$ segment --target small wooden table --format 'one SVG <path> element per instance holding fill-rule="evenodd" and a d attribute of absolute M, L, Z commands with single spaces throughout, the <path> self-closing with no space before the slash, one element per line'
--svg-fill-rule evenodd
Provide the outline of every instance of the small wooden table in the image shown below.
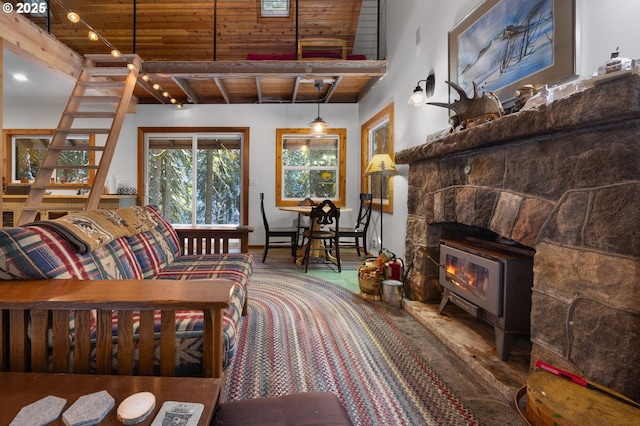
<path fill-rule="evenodd" d="M 68 399 L 63 412 L 67 410 L 80 396 L 105 390 L 115 399 L 115 406 L 99 425 L 123 425 L 117 419 L 117 408 L 124 399 L 132 394 L 145 391 L 153 393 L 156 398 L 156 406 L 152 414 L 138 425 L 151 425 L 164 401 L 174 401 L 200 403 L 204 405 L 204 410 L 197 425 L 209 425 L 221 390 L 221 379 L 190 377 L 113 376 L 108 375 L 39 373 L 0 372 L 0 410 L 3 422 L 12 420 L 23 407 L 50 395 Z M 62 415 L 51 425 L 64 425 Z"/>

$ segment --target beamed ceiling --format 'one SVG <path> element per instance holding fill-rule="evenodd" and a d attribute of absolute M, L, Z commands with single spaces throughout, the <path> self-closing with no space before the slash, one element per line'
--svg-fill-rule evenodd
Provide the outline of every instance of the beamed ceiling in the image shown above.
<path fill-rule="evenodd" d="M 62 0 L 63 6 L 56 0 L 50 0 L 50 17 L 47 30 L 59 41 L 81 55 L 109 53 L 111 45 L 124 54 L 136 53 L 144 62 L 141 71 L 182 103 L 209 104 L 330 102 L 335 103 L 357 103 L 386 71 L 386 60 L 377 60 L 377 17 L 369 13 L 370 3 L 376 10 L 378 0 L 290 0 L 290 18 L 260 18 L 260 0 L 211 0 L 207 1 L 127 0 Z M 345 40 L 348 55 L 366 55 L 366 60 L 316 58 L 312 59 L 296 59 L 298 42 L 307 38 L 328 38 Z M 141 81 L 134 93 L 140 103 L 169 102 Z M 285 56 L 288 60 L 247 60 L 248 55 L 258 55 L 262 57 Z M 68 9 L 78 13 L 83 21 L 73 24 L 66 17 Z M 104 40 L 91 42 L 87 35 L 92 27 Z M 45 30 L 47 24 L 42 17 L 32 16 L 31 20 Z M 324 84 L 319 94 L 315 86 L 315 80 L 323 80 Z M 334 54 L 338 51 L 330 47 L 315 48 Z M 363 26 L 373 27 L 373 33 L 363 30 Z"/>

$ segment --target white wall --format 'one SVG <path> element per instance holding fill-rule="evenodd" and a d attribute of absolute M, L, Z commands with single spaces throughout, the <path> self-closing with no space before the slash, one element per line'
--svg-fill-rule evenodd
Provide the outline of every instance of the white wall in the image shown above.
<path fill-rule="evenodd" d="M 387 8 L 387 48 L 389 63 L 388 73 L 359 105 L 359 122 L 363 123 L 390 102 L 394 101 L 394 147 L 396 152 L 423 143 L 429 134 L 448 128 L 448 109 L 433 106 L 411 107 L 406 103 L 418 80 L 425 79 L 432 70 L 435 74 L 436 86 L 432 102 L 448 102 L 448 88 L 444 81 L 448 79 L 448 50 L 447 33 L 453 27 L 479 4 L 482 0 L 428 0 L 402 1 L 386 0 L 394 6 Z M 640 58 L 640 26 L 637 21 L 640 16 L 640 0 L 576 0 L 576 75 L 589 76 L 610 57 L 610 53 L 619 47 L 621 57 Z M 400 175 L 394 178 L 394 214 L 384 214 L 384 246 L 404 258 L 408 165 L 398 165 Z M 416 47 L 416 32 L 420 28 L 420 45 Z M 377 213 L 374 226 L 379 229 Z"/>

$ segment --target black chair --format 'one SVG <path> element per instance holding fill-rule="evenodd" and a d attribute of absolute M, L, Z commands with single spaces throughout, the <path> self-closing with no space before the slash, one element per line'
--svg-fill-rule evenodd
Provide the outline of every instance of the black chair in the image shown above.
<path fill-rule="evenodd" d="M 324 251 L 326 261 L 335 259 L 338 268 L 338 272 L 341 272 L 340 250 L 339 241 L 340 236 L 338 231 L 339 227 L 340 210 L 332 201 L 327 199 L 312 208 L 310 215 L 310 225 L 309 229 L 303 232 L 303 245 L 306 245 L 304 258 L 303 261 L 305 265 L 305 274 L 308 270 L 308 267 L 311 251 Z M 332 257 L 332 251 L 335 253 Z"/>
<path fill-rule="evenodd" d="M 270 228 L 264 209 L 264 193 L 260 193 L 260 205 L 264 228 L 265 230 L 265 239 L 262 263 L 264 263 L 266 259 L 269 247 L 283 247 L 286 243 L 287 247 L 290 244 L 292 255 L 295 263 L 298 238 L 298 231 L 297 227 L 290 227 Z M 286 237 L 286 240 L 271 241 L 271 237 L 281 238 Z"/>
<path fill-rule="evenodd" d="M 367 231 L 370 223 L 372 208 L 372 193 L 361 193 L 360 198 L 359 213 L 354 227 L 339 228 L 341 247 L 344 248 L 356 248 L 358 256 L 361 256 L 360 247 L 362 247 L 365 255 L 369 254 L 367 247 Z M 344 238 L 350 238 L 354 240 L 344 242 Z"/>

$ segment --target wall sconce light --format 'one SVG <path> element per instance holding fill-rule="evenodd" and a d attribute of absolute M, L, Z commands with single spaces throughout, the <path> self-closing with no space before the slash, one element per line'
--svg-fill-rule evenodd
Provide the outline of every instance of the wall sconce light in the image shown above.
<path fill-rule="evenodd" d="M 323 80 L 315 80 L 315 87 L 318 92 L 318 99 L 317 101 L 318 113 L 317 117 L 308 125 L 311 127 L 310 135 L 314 137 L 322 137 L 327 135 L 327 131 L 328 123 L 326 123 L 320 115 L 320 90 L 323 88 L 324 82 Z"/>
<path fill-rule="evenodd" d="M 435 83 L 435 76 L 432 72 L 425 80 L 419 80 L 411 96 L 408 101 L 409 105 L 417 106 L 421 106 L 425 104 L 427 98 L 432 96 L 434 91 Z M 425 82 L 425 87 L 423 90 L 420 84 L 420 83 Z"/>

